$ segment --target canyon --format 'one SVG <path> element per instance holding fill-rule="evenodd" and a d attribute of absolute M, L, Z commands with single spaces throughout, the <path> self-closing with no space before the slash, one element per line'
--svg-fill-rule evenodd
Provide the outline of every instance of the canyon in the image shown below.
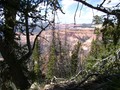
<path fill-rule="evenodd" d="M 56 38 L 60 40 L 63 45 L 65 42 L 66 42 L 70 48 L 70 50 L 73 50 L 75 45 L 78 43 L 76 42 L 80 42 L 82 45 L 82 49 L 87 52 L 91 51 L 90 50 L 91 44 L 92 41 L 96 39 L 96 34 L 94 32 L 94 28 L 81 28 L 83 29 L 75 30 L 66 30 L 68 29 L 62 30 L 53 30 L 55 31 L 51 30 L 43 31 L 40 36 L 39 38 L 41 46 L 42 46 L 42 50 L 43 48 L 46 52 L 47 50 L 47 49 L 50 45 L 52 41 L 53 37 L 53 31 L 54 33 Z"/>
<path fill-rule="evenodd" d="M 54 33 L 56 38 L 60 40 L 60 42 L 64 45 L 66 42 L 68 46 L 68 49 L 69 47 L 71 52 L 74 48 L 74 46 L 78 43 L 76 42 L 80 42 L 81 44 L 82 49 L 85 54 L 88 54 L 91 48 L 91 42 L 96 39 L 95 28 L 78 28 L 78 27 L 74 29 L 70 29 L 70 26 L 69 28 L 67 27 L 68 29 L 65 28 L 65 25 L 61 25 L 60 28 L 62 29 L 52 30 L 47 30 L 43 31 L 39 37 L 38 38 L 40 47 L 40 51 L 42 54 L 43 55 L 48 56 L 49 51 L 50 47 L 50 46 L 52 43 L 53 35 L 53 31 Z M 21 34 L 20 37 L 21 35 L 21 43 L 25 44 L 26 42 L 26 36 Z M 35 38 L 37 34 L 33 34 L 35 35 L 30 35 L 30 40 L 33 45 L 33 43 Z"/>

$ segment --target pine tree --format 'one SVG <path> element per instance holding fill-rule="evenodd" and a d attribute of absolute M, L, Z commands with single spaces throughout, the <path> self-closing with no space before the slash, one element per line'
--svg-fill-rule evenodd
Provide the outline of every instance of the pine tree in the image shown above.
<path fill-rule="evenodd" d="M 50 49 L 49 60 L 47 68 L 48 70 L 47 71 L 47 75 L 46 75 L 48 79 L 53 78 L 51 77 L 55 76 L 56 72 L 55 74 L 56 69 L 55 71 L 56 65 L 56 63 L 57 59 L 55 53 L 55 48 L 53 44 Z"/>
<path fill-rule="evenodd" d="M 78 65 L 78 61 L 79 57 L 78 59 L 79 53 L 79 51 L 81 44 L 79 41 L 75 46 L 74 50 L 72 51 L 71 62 L 71 75 L 75 75 L 76 73 L 77 67 Z"/>
<path fill-rule="evenodd" d="M 102 17 L 97 15 L 96 15 L 94 16 L 93 17 L 93 21 L 91 21 L 95 24 L 102 24 L 103 22 Z"/>
<path fill-rule="evenodd" d="M 34 66 L 35 80 L 35 81 L 39 83 L 40 79 L 41 79 L 41 75 L 40 64 L 40 57 L 39 59 L 40 55 L 40 49 L 39 40 L 37 39 L 33 53 L 32 57 L 33 57 Z"/>
<path fill-rule="evenodd" d="M 34 47 L 36 40 L 36 39 L 32 42 L 34 43 L 33 45 L 30 39 L 30 35 L 32 35 L 35 29 L 39 27 L 38 31 L 39 30 L 37 35 L 35 35 L 36 37 L 37 38 L 41 33 L 44 30 L 48 27 L 53 20 L 49 20 L 49 15 L 51 12 L 51 16 L 55 11 L 59 10 L 62 11 L 60 7 L 61 7 L 58 1 L 56 0 L 0 0 L 0 40 L 0 52 L 4 60 L 9 67 L 10 68 L 9 73 L 10 71 L 10 78 L 12 78 L 12 80 L 11 80 L 16 86 L 18 88 L 22 90 L 28 89 L 31 85 L 31 82 L 29 82 L 31 78 L 27 77 L 30 75 L 28 75 L 29 73 L 28 68 L 25 68 L 23 69 L 24 66 L 27 66 L 29 59 L 31 56 L 33 52 Z M 22 34 L 26 36 L 25 40 L 26 42 L 22 45 L 18 43 L 18 40 L 21 40 L 21 36 Z M 27 52 L 22 55 L 18 52 L 22 47 L 22 50 L 25 46 L 27 48 Z M 40 7 L 40 6 L 44 4 L 44 7 Z M 42 25 L 45 23 L 46 23 L 46 25 Z M 48 6 L 50 8 L 47 8 Z M 41 23 L 41 24 L 39 23 L 40 21 Z M 17 56 L 19 55 L 20 57 Z M 46 8 L 44 8 L 45 6 Z M 49 14 L 48 12 L 49 10 Z"/>
<path fill-rule="evenodd" d="M 70 67 L 68 56 L 69 56 L 67 50 L 67 49 L 63 44 L 60 37 L 60 33 L 59 32 L 55 33 L 57 32 L 53 32 L 53 39 L 52 44 L 50 48 L 49 58 L 48 67 L 47 66 L 48 69 L 47 74 L 47 78 L 52 78 L 54 76 L 58 77 L 63 78 L 69 77 L 70 73 L 70 69 L 67 67 Z"/>
<path fill-rule="evenodd" d="M 66 42 L 67 37 L 65 35 L 65 41 L 64 42 L 61 40 L 59 31 L 58 30 L 56 43 L 57 49 L 56 47 L 57 51 L 57 76 L 61 78 L 68 78 L 70 75 L 70 64 L 69 60 L 70 62 L 69 57 L 69 53 L 68 55 L 69 51 L 68 49 L 69 47 L 67 45 L 67 40 Z"/>

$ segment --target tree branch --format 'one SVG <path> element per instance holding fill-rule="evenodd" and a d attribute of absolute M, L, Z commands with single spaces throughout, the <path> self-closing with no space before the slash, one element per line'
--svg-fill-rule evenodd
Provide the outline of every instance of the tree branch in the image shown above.
<path fill-rule="evenodd" d="M 73 77 L 69 80 L 71 81 L 76 79 L 79 75 L 83 73 L 83 71 L 79 71 L 75 76 L 76 77 Z"/>
<path fill-rule="evenodd" d="M 70 88 L 67 88 L 67 90 L 71 90 L 79 88 L 83 83 L 84 85 L 84 82 L 88 80 L 90 77 L 94 76 L 98 76 L 100 74 L 91 74 L 87 75 L 81 82 L 79 82 L 74 86 Z"/>
<path fill-rule="evenodd" d="M 102 0 L 104 1 L 98 6 L 100 7 L 104 4 L 106 0 Z"/>
<path fill-rule="evenodd" d="M 46 25 L 47 26 L 43 28 L 41 25 L 41 29 L 43 29 L 37 34 L 34 40 L 33 45 L 31 52 L 30 51 L 23 56 L 21 56 L 23 57 L 19 59 L 20 64 L 21 63 L 24 61 L 25 61 L 32 55 L 35 45 L 36 42 L 38 37 L 39 37 L 42 32 L 43 31 L 51 24 L 49 23 L 50 24 Z"/>
<path fill-rule="evenodd" d="M 74 16 L 74 24 L 76 24 L 76 16 L 79 6 L 79 2 L 78 2 L 76 10 Z"/>
<path fill-rule="evenodd" d="M 34 41 L 33 45 L 32 50 L 34 50 L 35 44 L 37 40 L 37 39 L 40 35 L 50 24 L 50 22 L 47 26 L 46 24 L 46 27 L 42 28 L 44 27 L 41 27 L 42 30 L 37 34 L 34 40 Z"/>
<path fill-rule="evenodd" d="M 81 0 L 76 0 L 74 1 L 80 2 L 85 5 L 96 10 L 103 12 L 107 14 L 114 15 L 120 15 L 120 13 L 115 12 L 115 10 L 112 10 L 110 11 L 103 7 L 96 7 L 92 5 L 85 1 Z"/>
<path fill-rule="evenodd" d="M 86 81 L 91 77 L 94 76 L 98 76 L 100 74 L 90 74 L 86 76 L 82 81 L 78 83 L 76 87 L 78 87 Z"/>

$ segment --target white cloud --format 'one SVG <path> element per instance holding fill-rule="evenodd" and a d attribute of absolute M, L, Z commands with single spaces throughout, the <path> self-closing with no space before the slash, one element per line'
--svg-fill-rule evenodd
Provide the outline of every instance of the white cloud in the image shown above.
<path fill-rule="evenodd" d="M 106 7 L 111 7 L 117 5 L 120 1 L 120 0 L 107 0 L 104 5 Z"/>
<path fill-rule="evenodd" d="M 62 14 L 62 13 L 58 11 L 58 16 L 61 23 L 74 23 L 74 16 L 77 4 L 78 3 L 73 0 L 62 0 L 61 5 L 62 3 L 62 8 L 65 13 L 66 14 Z M 92 9 L 86 6 L 83 6 L 83 8 L 81 12 L 81 14 L 79 17 L 80 11 L 81 6 L 80 6 L 77 12 L 76 17 L 76 22 L 79 23 L 92 23 L 93 16 L 96 15 L 100 15 L 98 16 L 105 15 L 105 13 L 99 12 L 101 11 L 93 10 L 92 12 Z M 115 5 L 120 2 L 120 0 L 110 0 L 112 1 L 108 4 L 106 4 L 110 1 L 108 0 L 106 0 L 105 4 L 103 5 L 109 7 L 113 5 Z M 92 3 L 93 5 L 97 5 L 101 3 L 103 0 L 89 0 L 89 3 Z"/>
<path fill-rule="evenodd" d="M 77 4 L 78 3 L 72 0 L 62 0 L 61 5 L 62 3 L 63 8 L 62 6 L 64 12 L 66 13 L 64 14 L 62 14 L 62 13 L 58 11 L 58 16 L 61 23 L 74 23 L 74 17 Z M 75 16 L 76 20 L 76 23 L 91 23 L 92 22 L 93 12 L 92 14 L 92 9 L 89 8 L 85 6 L 84 5 L 82 11 L 80 11 L 81 5 L 81 3 L 79 7 L 79 8 L 76 14 L 76 18 Z"/>
<path fill-rule="evenodd" d="M 81 15 L 79 17 L 79 12 L 80 14 L 79 10 L 76 16 L 76 22 L 79 23 L 92 23 L 93 16 L 98 15 L 100 16 L 104 14 L 104 13 L 101 12 L 96 10 L 92 10 L 92 9 L 85 6 L 84 5 L 82 12 L 81 10 Z"/>
<path fill-rule="evenodd" d="M 95 14 L 93 14 L 92 9 L 85 6 L 84 5 L 82 11 L 80 11 L 80 8 L 77 12 L 76 15 L 75 19 L 76 17 L 76 23 L 92 23 L 93 15 L 98 15 L 102 15 L 102 13 L 98 11 L 94 10 L 93 9 L 94 13 Z M 66 14 L 63 14 L 59 12 L 58 15 L 60 22 L 65 23 L 74 23 L 74 19 L 75 11 L 76 10 L 69 12 L 71 10 L 67 9 L 69 10 L 64 13 Z M 68 8 L 69 8 L 69 7 L 68 6 Z"/>
<path fill-rule="evenodd" d="M 70 6 L 76 3 L 74 0 L 62 0 L 61 3 L 63 7 L 61 7 L 65 10 L 63 11 L 67 11 Z"/>

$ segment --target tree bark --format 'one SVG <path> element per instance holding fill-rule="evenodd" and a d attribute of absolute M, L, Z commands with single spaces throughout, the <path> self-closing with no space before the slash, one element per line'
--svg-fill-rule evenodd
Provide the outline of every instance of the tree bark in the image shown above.
<path fill-rule="evenodd" d="M 89 6 L 88 7 L 102 12 L 110 15 L 116 15 L 114 16 L 118 15 L 119 17 L 120 13 L 118 12 L 116 11 L 118 10 L 111 10 L 113 9 L 109 10 L 104 7 L 103 8 L 101 3 L 100 6 L 94 6 L 91 4 L 83 0 L 74 0 L 81 3 L 85 5 L 85 6 Z M 103 2 L 104 4 L 104 1 Z"/>
<path fill-rule="evenodd" d="M 21 63 L 18 62 L 18 60 L 15 49 L 18 49 L 16 48 L 17 44 L 15 41 L 15 32 L 14 28 L 16 24 L 16 15 L 19 8 L 19 6 L 20 0 L 2 0 L 3 11 L 4 13 L 5 20 L 5 24 L 3 30 L 3 35 L 1 39 L 0 37 L 0 51 L 4 59 L 4 60 L 8 65 L 10 69 L 10 73 L 12 78 L 12 80 L 18 89 L 19 88 L 21 89 L 19 90 L 24 90 L 28 88 L 30 85 L 30 84 L 27 78 L 24 73 L 22 68 Z"/>
<path fill-rule="evenodd" d="M 30 86 L 30 85 L 27 78 L 24 74 L 21 66 L 19 62 L 18 64 L 18 61 L 14 51 L 12 47 L 11 49 L 11 45 L 10 47 L 8 43 L 7 45 L 6 42 L 2 42 L 4 43 L 0 43 L 0 50 L 3 57 L 7 64 L 9 65 L 10 71 L 11 76 L 13 81 L 17 88 L 20 88 L 20 90 L 24 90 Z"/>

